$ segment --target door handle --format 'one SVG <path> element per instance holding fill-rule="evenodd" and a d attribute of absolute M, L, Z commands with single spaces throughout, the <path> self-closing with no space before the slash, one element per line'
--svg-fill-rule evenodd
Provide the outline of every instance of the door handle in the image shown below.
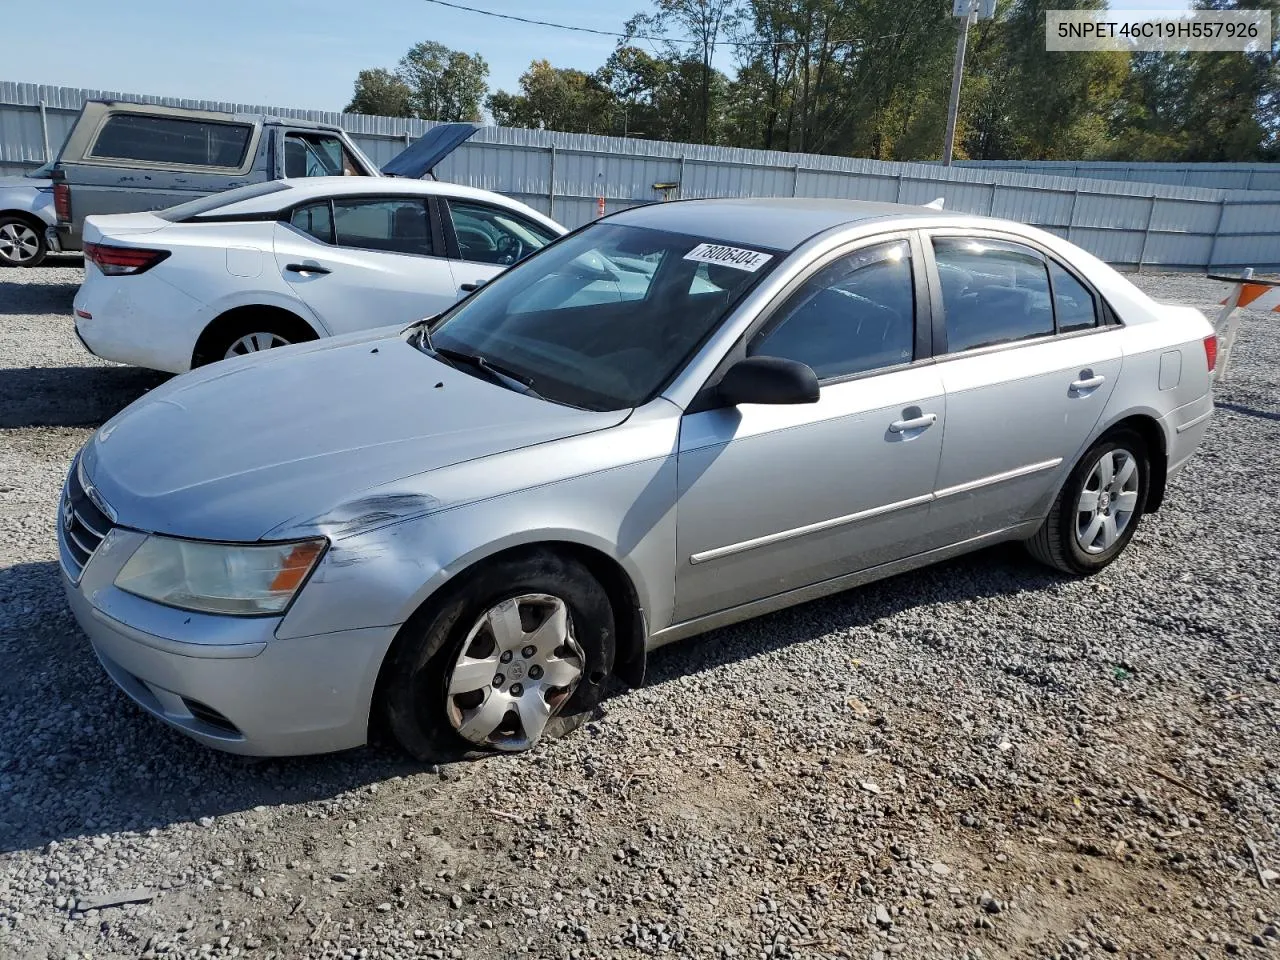
<path fill-rule="evenodd" d="M 460 290 L 464 292 L 472 292 L 478 289 L 482 284 L 482 282 L 475 282 L 473 283 L 464 283 L 460 284 Z"/>
<path fill-rule="evenodd" d="M 917 430 L 923 430 L 934 424 L 938 418 L 936 413 L 928 413 L 913 418 L 894 421 L 889 426 L 889 430 L 894 433 L 902 433 Z"/>
<path fill-rule="evenodd" d="M 1075 393 L 1087 392 L 1097 388 L 1106 380 L 1105 376 L 1101 375 L 1093 375 L 1091 370 L 1086 370 L 1081 372 L 1080 378 L 1073 381 L 1070 385 L 1070 390 Z"/>
<path fill-rule="evenodd" d="M 285 266 L 286 271 L 302 274 L 309 274 L 326 275 L 332 273 L 329 269 L 316 264 L 309 264 L 290 263 Z"/>

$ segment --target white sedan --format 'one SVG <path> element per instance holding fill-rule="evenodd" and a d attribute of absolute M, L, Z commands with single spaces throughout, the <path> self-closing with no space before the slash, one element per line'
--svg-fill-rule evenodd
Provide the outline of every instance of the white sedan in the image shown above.
<path fill-rule="evenodd" d="M 441 182 L 415 180 L 331 177 L 264 182 L 191 201 L 162 211 L 88 217 L 84 231 L 85 279 L 74 301 L 77 334 L 90 352 L 105 359 L 175 373 L 233 356 L 367 328 L 408 323 L 439 313 L 470 291 L 566 232 L 562 226 L 524 205 L 494 193 Z"/>

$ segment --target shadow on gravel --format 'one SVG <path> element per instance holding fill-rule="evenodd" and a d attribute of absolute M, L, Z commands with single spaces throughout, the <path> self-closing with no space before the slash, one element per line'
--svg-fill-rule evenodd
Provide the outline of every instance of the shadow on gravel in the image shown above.
<path fill-rule="evenodd" d="M 256 806 L 320 801 L 361 786 L 421 771 L 421 766 L 388 749 L 370 748 L 332 755 L 274 760 L 239 757 L 207 749 L 171 730 L 139 708 L 107 678 L 66 605 L 56 562 L 17 564 L 0 570 L 0 729 L 0 854 L 42 846 L 50 841 L 114 831 L 142 831 L 175 823 L 242 813 Z"/>
<path fill-rule="evenodd" d="M 113 686 L 94 658 L 87 641 L 66 606 L 55 562 L 20 564 L 0 571 L 0 704 L 4 704 L 0 748 L 0 853 L 43 846 L 49 841 L 113 831 L 136 831 L 246 812 L 259 805 L 289 804 L 329 799 L 343 792 L 423 769 L 390 748 L 373 747 L 325 756 L 264 760 L 227 755 L 197 745 L 147 714 Z M 1000 547 L 730 627 L 654 652 L 646 684 L 659 686 L 686 674 L 704 671 L 836 631 L 864 627 L 907 608 L 995 594 L 1009 595 L 1051 586 L 1060 580 L 1032 564 L 1016 546 Z"/>
<path fill-rule="evenodd" d="M 139 397 L 168 379 L 170 375 L 139 368 L 119 366 L 0 368 L 0 428 L 47 426 L 98 426 Z"/>
<path fill-rule="evenodd" d="M 43 314 L 47 313 L 68 315 L 72 313 L 74 296 L 78 288 L 78 282 L 60 283 L 10 283 L 0 279 L 0 316 Z"/>
<path fill-rule="evenodd" d="M 744 659 L 838 631 L 863 627 L 911 608 L 993 596 L 1012 596 L 1022 592 L 1048 589 L 1062 582 L 1062 578 L 1031 560 L 1019 544 L 1004 544 L 873 583 L 705 634 L 655 651 L 649 658 L 645 685 L 663 684 L 686 674 Z M 850 640 L 850 653 L 856 652 L 856 641 Z"/>
<path fill-rule="evenodd" d="M 1228 410 L 1243 415 L 1280 422 L 1280 413 L 1259 409 L 1241 404 L 1218 400 L 1215 404 L 1216 408 Z"/>

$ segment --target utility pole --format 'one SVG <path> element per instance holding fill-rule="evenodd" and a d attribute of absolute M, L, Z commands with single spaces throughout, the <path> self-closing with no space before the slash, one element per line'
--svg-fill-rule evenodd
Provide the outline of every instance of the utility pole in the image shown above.
<path fill-rule="evenodd" d="M 961 19 L 958 35 L 948 110 L 945 139 L 943 145 L 942 162 L 944 166 L 950 166 L 952 162 L 960 93 L 961 89 L 969 28 L 974 18 L 977 5 L 976 0 L 954 0 L 953 14 Z"/>
<path fill-rule="evenodd" d="M 960 93 L 961 89 L 969 28 L 975 20 L 993 18 L 995 13 L 995 0 L 953 0 L 953 17 L 961 20 L 957 42 L 942 162 L 944 166 L 950 166 L 952 162 Z"/>

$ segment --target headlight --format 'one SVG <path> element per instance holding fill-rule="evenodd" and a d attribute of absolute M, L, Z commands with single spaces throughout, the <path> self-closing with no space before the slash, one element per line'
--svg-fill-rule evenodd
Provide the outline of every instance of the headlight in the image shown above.
<path fill-rule="evenodd" d="M 226 615 L 261 615 L 283 612 L 322 554 L 327 543 L 324 539 L 262 545 L 240 545 L 199 542 L 152 535 L 134 552 L 115 579 L 115 585 L 124 591 L 164 604 L 189 610 Z"/>

